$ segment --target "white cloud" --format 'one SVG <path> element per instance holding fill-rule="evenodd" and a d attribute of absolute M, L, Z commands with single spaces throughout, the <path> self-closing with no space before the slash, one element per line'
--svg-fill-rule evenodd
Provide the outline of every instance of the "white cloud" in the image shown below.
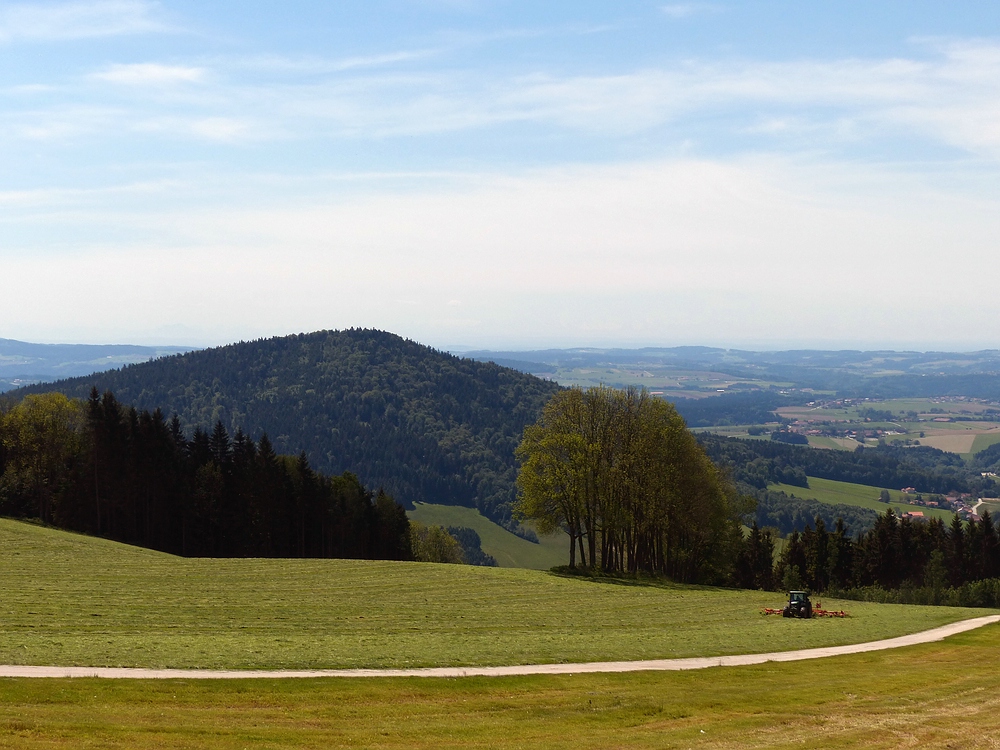
<path fill-rule="evenodd" d="M 198 136 L 211 140 L 224 141 L 231 141 L 247 134 L 251 127 L 247 123 L 236 119 L 221 117 L 211 117 L 192 121 L 191 126 L 191 132 Z"/>
<path fill-rule="evenodd" d="M 687 18 L 699 14 L 713 14 L 721 12 L 721 9 L 716 5 L 705 3 L 676 3 L 665 5 L 661 7 L 662 12 L 668 16 L 677 19 Z"/>
<path fill-rule="evenodd" d="M 216 59 L 220 66 L 235 71 L 264 71 L 272 73 L 319 75 L 362 69 L 388 67 L 401 63 L 408 63 L 426 59 L 439 54 L 441 50 L 429 49 L 401 50 L 372 55 L 337 58 L 307 57 L 292 57 L 280 55 L 265 55 L 250 57 Z"/>
<path fill-rule="evenodd" d="M 140 63 L 136 64 L 116 64 L 91 75 L 93 79 L 114 83 L 135 86 L 160 85 L 182 83 L 194 83 L 201 82 L 205 76 L 204 68 L 161 64 L 155 63 Z"/>
<path fill-rule="evenodd" d="M 142 33 L 166 30 L 166 26 L 158 17 L 158 4 L 141 0 L 94 0 L 89 2 L 10 4 L 0 8 L 0 42 L 22 40 L 52 41 Z"/>

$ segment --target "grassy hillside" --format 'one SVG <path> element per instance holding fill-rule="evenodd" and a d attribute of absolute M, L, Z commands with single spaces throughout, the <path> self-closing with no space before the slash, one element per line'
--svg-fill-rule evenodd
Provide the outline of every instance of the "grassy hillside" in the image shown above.
<path fill-rule="evenodd" d="M 809 477 L 809 488 L 805 488 L 786 484 L 773 484 L 768 488 L 804 499 L 812 499 L 829 504 L 840 504 L 871 509 L 883 514 L 890 506 L 898 515 L 912 511 L 922 511 L 926 517 L 935 516 L 949 522 L 954 514 L 946 510 L 911 505 L 905 502 L 906 496 L 897 490 L 889 490 L 892 501 L 888 504 L 878 501 L 881 488 L 845 482 Z"/>
<path fill-rule="evenodd" d="M 27 748 L 111 747 L 140 750 L 168 748 L 319 748 L 376 747 L 385 750 L 510 747 L 579 750 L 614 748 L 901 748 L 986 748 L 1000 732 L 1000 701 L 996 694 L 996 643 L 1000 627 L 992 626 L 934 644 L 816 661 L 682 672 L 504 678 L 257 681 L 0 680 L 0 747 Z"/>
<path fill-rule="evenodd" d="M 85 399 L 93 386 L 114 392 L 120 401 L 151 410 L 160 407 L 167 416 L 177 412 L 186 428 L 211 427 L 219 419 L 232 434 L 238 428 L 255 437 L 267 431 L 278 453 L 295 454 L 304 450 L 315 468 L 327 474 L 355 473 L 367 487 L 382 487 L 404 505 L 418 501 L 474 506 L 493 519 L 506 520 L 514 496 L 515 450 L 525 426 L 534 421 L 557 385 L 495 364 L 458 358 L 385 332 L 369 330 L 328 331 L 247 342 L 194 352 L 17 392 L 57 390 Z"/>
<path fill-rule="evenodd" d="M 760 606 L 780 604 L 781 594 L 666 585 L 644 586 L 562 577 L 537 571 L 409 563 L 325 560 L 186 559 L 7 520 L 0 520 L 0 579 L 3 583 L 3 617 L 0 621 L 0 663 L 188 667 L 357 667 L 496 664 L 634 659 L 756 652 L 864 641 L 920 630 L 984 612 L 979 610 L 827 602 L 854 614 L 850 619 L 800 622 L 759 615 Z"/>
<path fill-rule="evenodd" d="M 568 563 L 568 536 L 561 531 L 550 535 L 539 535 L 539 543 L 535 544 L 515 535 L 481 515 L 475 509 L 453 506 L 426 504 L 417 504 L 415 509 L 408 512 L 410 518 L 428 525 L 471 527 L 480 534 L 483 551 L 495 557 L 500 567 L 511 568 L 525 568 L 543 570 Z"/>

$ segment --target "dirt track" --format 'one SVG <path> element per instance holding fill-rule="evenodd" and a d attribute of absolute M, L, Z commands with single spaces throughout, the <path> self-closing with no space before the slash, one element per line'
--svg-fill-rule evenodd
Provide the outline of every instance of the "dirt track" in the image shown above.
<path fill-rule="evenodd" d="M 771 653 L 659 660 L 482 667 L 456 667 L 404 669 L 278 670 L 216 670 L 28 666 L 0 665 L 0 677 L 60 678 L 73 677 L 96 677 L 116 679 L 266 679 L 340 677 L 427 677 L 506 676 L 551 674 L 608 673 L 640 671 L 678 671 L 724 666 L 736 666 L 804 660 L 890 649 L 939 641 L 949 636 L 999 622 L 1000 615 L 993 615 L 958 622 L 930 630 L 890 639 L 859 644 Z"/>

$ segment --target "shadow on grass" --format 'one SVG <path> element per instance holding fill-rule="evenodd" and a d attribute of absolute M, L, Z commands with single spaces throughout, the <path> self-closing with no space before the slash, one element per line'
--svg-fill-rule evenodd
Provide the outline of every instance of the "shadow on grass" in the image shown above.
<path fill-rule="evenodd" d="M 727 587 L 712 586 L 700 584 L 689 584 L 677 583 L 667 577 L 645 573 L 613 573 L 581 567 L 557 566 L 549 570 L 550 574 L 558 577 L 584 580 L 593 583 L 635 587 L 641 587 L 680 590 L 717 590 Z"/>

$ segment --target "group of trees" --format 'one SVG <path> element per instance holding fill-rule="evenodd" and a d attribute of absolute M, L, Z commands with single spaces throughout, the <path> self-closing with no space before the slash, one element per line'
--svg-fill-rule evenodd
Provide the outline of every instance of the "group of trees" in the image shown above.
<path fill-rule="evenodd" d="M 446 528 L 439 525 L 427 525 L 417 521 L 410 521 L 410 539 L 414 560 L 422 562 L 464 564 L 476 566 L 497 567 L 498 563 L 494 557 L 484 552 L 481 547 L 481 538 L 473 528 L 450 526 Z"/>
<path fill-rule="evenodd" d="M 662 574 L 683 582 L 722 580 L 728 573 L 739 544 L 741 508 L 735 490 L 701 450 L 674 407 L 641 389 L 617 390 L 601 386 L 585 391 L 577 387 L 559 392 L 550 399 L 537 423 L 526 429 L 518 453 L 522 464 L 518 477 L 520 496 L 516 511 L 522 517 L 534 519 L 542 532 L 560 526 L 570 537 L 570 567 L 577 563 L 609 572 L 646 572 Z"/>
<path fill-rule="evenodd" d="M 201 556 L 324 557 L 412 560 L 408 521 L 404 509 L 384 492 L 372 493 L 351 472 L 331 477 L 314 471 L 304 453 L 296 457 L 277 454 L 266 434 L 256 441 L 238 430 L 232 439 L 220 421 L 211 433 L 197 427 L 189 440 L 176 416 L 168 422 L 158 408 L 152 412 L 122 405 L 109 391 L 102 396 L 94 389 L 86 403 L 57 393 L 30 395 L 0 412 L 0 514 L 38 518 L 49 524 L 182 555 Z"/>
<path fill-rule="evenodd" d="M 963 523 L 956 514 L 949 526 L 936 517 L 924 522 L 899 517 L 890 509 L 878 517 L 872 528 L 852 538 L 842 519 L 830 531 L 822 518 L 815 519 L 815 526 L 807 525 L 804 531 L 790 533 L 777 563 L 773 564 L 774 540 L 769 530 L 762 530 L 754 523 L 739 555 L 735 571 L 735 582 L 742 587 L 762 589 L 786 588 L 791 589 L 807 588 L 815 592 L 833 591 L 842 592 L 870 587 L 886 590 L 905 588 L 925 588 L 939 591 L 948 587 L 958 588 L 971 583 L 1000 578 L 1000 536 L 989 513 L 984 513 L 981 518 Z"/>

